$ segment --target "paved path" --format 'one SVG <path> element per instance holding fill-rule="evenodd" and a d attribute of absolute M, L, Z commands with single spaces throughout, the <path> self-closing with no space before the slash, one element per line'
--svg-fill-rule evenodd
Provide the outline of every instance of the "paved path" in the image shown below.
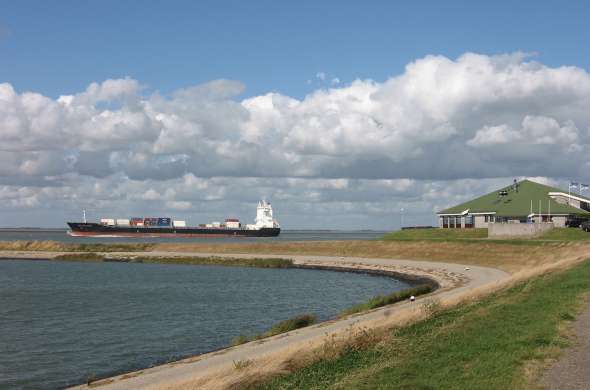
<path fill-rule="evenodd" d="M 590 389 L 590 300 L 587 300 L 584 308 L 582 312 L 576 319 L 573 324 L 575 335 L 574 345 L 566 350 L 561 357 L 545 374 L 542 381 L 544 385 L 553 390 L 586 390 Z"/>
<path fill-rule="evenodd" d="M 249 343 L 159 366 L 124 375 L 118 376 L 94 383 L 92 387 L 106 390 L 129 389 L 162 388 L 177 383 L 188 382 L 233 368 L 234 362 L 254 359 L 279 357 L 296 346 L 317 345 L 329 334 L 336 334 L 344 332 L 352 326 L 372 326 L 389 321 L 397 314 L 419 309 L 421 300 L 430 298 L 422 297 L 413 303 L 403 302 L 363 314 L 319 324 L 260 341 Z M 214 255 L 220 257 L 269 258 L 278 257 L 292 259 L 295 264 L 379 270 L 414 275 L 427 276 L 437 281 L 442 287 L 430 296 L 441 298 L 453 298 L 476 288 L 499 281 L 510 276 L 505 272 L 497 269 L 448 263 L 391 259 L 377 259 L 350 257 L 238 254 L 158 252 L 108 254 L 112 256 L 198 256 L 205 257 Z M 20 257 L 27 257 L 26 253 L 20 252 Z M 6 256 L 6 253 L 0 253 L 0 256 Z M 76 388 L 88 388 L 84 385 Z"/>

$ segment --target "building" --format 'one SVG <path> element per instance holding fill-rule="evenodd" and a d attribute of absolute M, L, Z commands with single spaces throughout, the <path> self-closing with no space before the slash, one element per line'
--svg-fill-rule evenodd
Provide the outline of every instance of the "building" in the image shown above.
<path fill-rule="evenodd" d="M 553 222 L 555 227 L 564 227 L 575 220 L 590 219 L 590 199 L 574 193 L 527 180 L 517 182 L 516 179 L 512 185 L 450 208 L 437 212 L 439 228 L 487 228 L 489 223 L 499 222 L 512 223 L 524 223 Z"/>

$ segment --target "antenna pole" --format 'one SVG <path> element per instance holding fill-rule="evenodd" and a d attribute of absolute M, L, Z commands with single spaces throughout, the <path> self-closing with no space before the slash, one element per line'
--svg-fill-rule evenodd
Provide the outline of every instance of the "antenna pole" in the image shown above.
<path fill-rule="evenodd" d="M 86 211 L 87 210 L 83 209 L 83 222 L 86 223 L 87 223 L 86 215 Z"/>

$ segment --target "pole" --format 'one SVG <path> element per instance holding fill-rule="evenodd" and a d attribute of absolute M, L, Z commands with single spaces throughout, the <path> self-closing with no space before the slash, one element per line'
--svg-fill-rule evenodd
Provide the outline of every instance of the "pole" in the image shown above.
<path fill-rule="evenodd" d="M 548 199 L 548 222 L 551 222 L 550 209 L 550 199 Z"/>
<path fill-rule="evenodd" d="M 541 211 L 541 200 L 539 200 L 539 219 L 540 217 L 541 221 L 538 222 L 542 222 Z"/>
<path fill-rule="evenodd" d="M 87 210 L 83 209 L 83 222 L 86 223 L 87 223 L 86 216 L 86 211 Z"/>

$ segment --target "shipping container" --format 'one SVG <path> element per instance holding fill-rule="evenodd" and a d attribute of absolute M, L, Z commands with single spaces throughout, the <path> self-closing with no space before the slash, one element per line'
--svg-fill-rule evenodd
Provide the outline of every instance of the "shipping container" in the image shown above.
<path fill-rule="evenodd" d="M 143 218 L 139 217 L 134 217 L 130 219 L 130 225 L 134 226 L 138 226 L 138 225 L 140 222 L 143 227 Z"/>
<path fill-rule="evenodd" d="M 225 226 L 228 228 L 232 229 L 236 229 L 240 228 L 240 222 L 236 220 L 234 221 L 226 221 Z"/>
<path fill-rule="evenodd" d="M 107 225 L 111 226 L 115 225 L 115 221 L 114 219 L 106 218 L 102 218 L 100 221 L 101 224 L 103 225 Z"/>
<path fill-rule="evenodd" d="M 157 223 L 158 226 L 170 226 L 171 224 L 171 218 L 167 217 L 162 217 L 164 218 L 158 218 Z"/>
<path fill-rule="evenodd" d="M 144 227 L 144 223 L 142 222 L 137 222 L 136 221 L 135 226 L 140 227 Z"/>
<path fill-rule="evenodd" d="M 116 222 L 117 225 L 125 226 L 129 226 L 130 224 L 130 220 L 126 219 L 117 219 Z"/>
<path fill-rule="evenodd" d="M 173 226 L 176 227 L 186 227 L 186 221 L 178 220 L 174 220 L 173 222 Z"/>
<path fill-rule="evenodd" d="M 145 227 L 150 226 L 157 226 L 158 220 L 158 218 L 148 217 L 149 218 L 144 218 L 143 222 Z"/>
<path fill-rule="evenodd" d="M 218 228 L 221 227 L 221 223 L 219 222 L 212 222 L 212 227 Z"/>

